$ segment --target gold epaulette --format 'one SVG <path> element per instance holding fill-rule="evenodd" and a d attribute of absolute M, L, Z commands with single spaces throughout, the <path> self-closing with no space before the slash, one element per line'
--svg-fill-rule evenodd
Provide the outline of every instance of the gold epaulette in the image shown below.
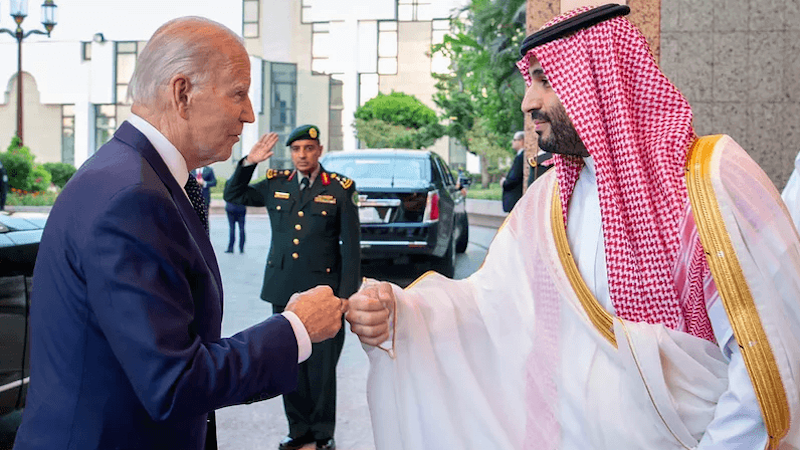
<path fill-rule="evenodd" d="M 266 175 L 267 179 L 272 179 L 279 176 L 287 177 L 291 174 L 291 170 L 286 170 L 268 169 L 267 173 Z"/>
<path fill-rule="evenodd" d="M 336 179 L 342 186 L 345 190 L 350 188 L 353 184 L 353 180 L 350 179 L 341 175 L 335 173 L 331 173 L 331 177 L 332 179 Z"/>

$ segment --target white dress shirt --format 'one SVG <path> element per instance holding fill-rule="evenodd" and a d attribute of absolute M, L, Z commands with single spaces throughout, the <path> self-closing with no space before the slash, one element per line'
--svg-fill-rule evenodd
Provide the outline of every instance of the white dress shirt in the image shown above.
<path fill-rule="evenodd" d="M 729 363 L 728 369 L 729 387 L 718 400 L 714 416 L 696 450 L 750 449 L 764 450 L 768 438 L 758 402 L 736 341 L 722 304 L 719 300 L 709 309 L 709 315 L 716 339 Z M 597 182 L 593 158 L 587 157 L 568 206 L 567 223 L 567 235 L 570 248 L 581 275 L 590 290 L 607 311 L 614 315 L 614 307 L 610 299 Z"/>
<path fill-rule="evenodd" d="M 148 122 L 133 113 L 127 121 L 148 139 L 162 159 L 188 199 L 188 195 L 185 191 L 185 186 L 189 176 L 189 171 L 184 157 L 178 150 L 161 132 Z M 285 311 L 281 314 L 290 322 L 298 344 L 298 363 L 305 361 L 311 355 L 312 347 L 309 335 L 304 325 L 297 315 L 290 311 Z"/>

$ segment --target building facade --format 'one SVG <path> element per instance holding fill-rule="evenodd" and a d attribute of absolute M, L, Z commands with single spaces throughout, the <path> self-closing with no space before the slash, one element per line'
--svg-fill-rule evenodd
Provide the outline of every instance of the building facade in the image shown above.
<path fill-rule="evenodd" d="M 142 0 L 162 7 L 148 11 L 147 22 L 137 26 L 128 25 L 127 12 L 135 19 L 137 10 L 124 2 L 103 2 L 106 8 L 81 17 L 82 27 L 69 23 L 81 15 L 67 9 L 50 38 L 33 37 L 23 43 L 24 140 L 40 162 L 64 162 L 79 166 L 94 153 L 131 113 L 126 91 L 139 54 L 158 25 L 172 18 L 188 14 L 201 15 L 221 22 L 242 35 L 251 58 L 251 98 L 256 114 L 256 123 L 246 126 L 230 160 L 213 165 L 221 177 L 229 176 L 236 161 L 266 132 L 275 131 L 282 137 L 270 166 L 283 168 L 292 165 L 282 139 L 296 126 L 309 122 L 320 126 L 322 143 L 328 151 L 359 148 L 352 125 L 355 108 L 381 92 L 401 91 L 415 96 L 433 108 L 434 80 L 430 73 L 447 70 L 447 61 L 430 57 L 430 44 L 440 42 L 449 28 L 448 17 L 465 2 L 460 0 L 361 0 L 344 4 L 330 0 L 238 0 L 194 2 L 194 10 L 184 11 L 177 0 Z M 0 65 L 0 82 L 6 87 L 0 100 L 0 151 L 5 149 L 16 130 L 16 64 Z M 432 147 L 450 163 L 465 164 L 465 149 L 444 137 Z M 0 60 L 16 62 L 16 41 L 0 40 Z M 35 16 L 25 20 L 35 24 Z M 117 4 L 117 12 L 108 3 Z"/>

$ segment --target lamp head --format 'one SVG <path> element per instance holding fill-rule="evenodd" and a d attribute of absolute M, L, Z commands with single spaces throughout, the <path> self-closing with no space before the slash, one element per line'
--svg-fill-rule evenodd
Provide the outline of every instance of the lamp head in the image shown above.
<path fill-rule="evenodd" d="M 27 15 L 27 8 L 28 10 L 27 0 L 10 0 L 10 14 L 14 19 L 17 25 L 20 25 Z"/>
<path fill-rule="evenodd" d="M 49 36 L 52 30 L 57 23 L 57 5 L 55 5 L 54 0 L 45 0 L 41 7 L 42 23 L 46 30 Z"/>

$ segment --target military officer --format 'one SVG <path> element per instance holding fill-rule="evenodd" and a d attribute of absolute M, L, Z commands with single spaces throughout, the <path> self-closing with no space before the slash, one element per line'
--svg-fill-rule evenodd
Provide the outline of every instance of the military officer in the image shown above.
<path fill-rule="evenodd" d="M 248 185 L 257 163 L 264 161 L 273 155 L 272 149 L 278 140 L 276 133 L 265 134 L 247 155 L 240 161 L 225 188 L 224 198 L 228 202 L 253 206 L 267 206 L 272 229 L 272 239 L 264 276 L 261 298 L 273 304 L 274 313 L 281 312 L 293 294 L 318 285 L 329 285 L 337 296 L 348 297 L 358 289 L 360 281 L 360 228 L 356 204 L 357 194 L 353 181 L 339 174 L 326 171 L 318 162 L 324 147 L 319 143 L 319 129 L 313 125 L 303 125 L 292 131 L 286 142 L 290 149 L 294 170 L 269 169 L 265 180 Z M 281 450 L 298 449 L 311 442 L 316 442 L 316 449 L 334 449 L 336 382 L 335 368 L 344 343 L 344 328 L 335 338 L 313 345 L 311 357 L 300 366 L 298 390 L 283 396 L 286 415 L 289 423 L 289 435 L 278 445 Z"/>

